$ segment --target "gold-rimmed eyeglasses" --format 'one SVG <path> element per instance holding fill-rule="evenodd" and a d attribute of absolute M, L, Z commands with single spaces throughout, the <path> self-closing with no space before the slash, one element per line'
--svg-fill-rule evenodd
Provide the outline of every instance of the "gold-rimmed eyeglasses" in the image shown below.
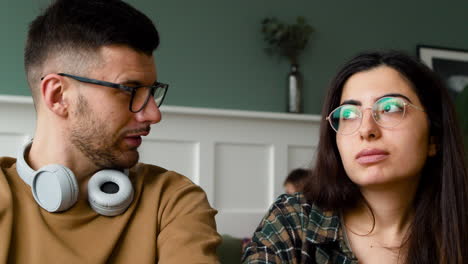
<path fill-rule="evenodd" d="M 365 108 L 367 109 L 371 109 L 373 120 L 380 126 L 386 128 L 392 128 L 401 123 L 405 116 L 408 108 L 410 106 L 416 109 L 424 112 L 424 110 L 420 107 L 410 103 L 399 97 L 383 97 L 375 102 L 372 108 Z M 364 109 L 357 105 L 353 104 L 343 104 L 331 112 L 326 118 L 333 130 L 342 135 L 350 135 L 358 131 L 361 125 Z"/>

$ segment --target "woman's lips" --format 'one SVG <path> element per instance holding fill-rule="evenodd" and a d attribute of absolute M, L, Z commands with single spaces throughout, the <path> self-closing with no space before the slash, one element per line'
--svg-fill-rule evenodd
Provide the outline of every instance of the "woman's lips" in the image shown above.
<path fill-rule="evenodd" d="M 388 158 L 389 154 L 388 152 L 383 150 L 377 149 L 364 149 L 356 155 L 356 160 L 359 164 L 364 165 L 376 163 Z"/>

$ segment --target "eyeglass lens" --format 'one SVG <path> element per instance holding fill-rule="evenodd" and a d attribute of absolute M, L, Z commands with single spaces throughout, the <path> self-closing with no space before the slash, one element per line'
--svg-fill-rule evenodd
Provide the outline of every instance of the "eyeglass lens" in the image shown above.
<path fill-rule="evenodd" d="M 148 102 L 150 98 L 151 95 L 153 95 L 155 101 L 157 106 L 159 107 L 162 103 L 165 93 L 165 87 L 158 86 L 156 87 L 141 87 L 134 90 L 133 98 L 131 104 L 131 108 L 132 112 L 137 112 L 144 108 Z"/>
<path fill-rule="evenodd" d="M 372 108 L 372 115 L 377 124 L 383 127 L 390 128 L 399 124 L 404 117 L 405 113 L 405 102 L 403 99 L 395 97 L 384 97 L 375 102 Z M 338 133 L 346 135 L 356 132 L 360 127 L 363 114 L 362 110 L 357 105 L 342 105 L 334 110 L 329 116 L 329 122 L 333 129 Z"/>

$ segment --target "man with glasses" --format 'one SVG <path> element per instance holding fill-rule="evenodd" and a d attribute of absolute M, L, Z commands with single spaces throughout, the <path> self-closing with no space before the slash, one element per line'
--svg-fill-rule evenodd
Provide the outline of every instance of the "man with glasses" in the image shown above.
<path fill-rule="evenodd" d="M 161 121 L 160 108 L 169 86 L 158 81 L 153 53 L 159 43 L 158 32 L 147 16 L 120 0 L 57 0 L 31 23 L 25 50 L 25 67 L 37 114 L 37 126 L 33 140 L 20 149 L 17 159 L 0 157 L 0 263 L 218 263 L 214 252 L 220 241 L 214 220 L 215 211 L 210 206 L 202 189 L 183 176 L 156 166 L 138 163 L 139 157 L 138 148 L 142 142 L 142 137 L 149 134 L 151 125 Z"/>

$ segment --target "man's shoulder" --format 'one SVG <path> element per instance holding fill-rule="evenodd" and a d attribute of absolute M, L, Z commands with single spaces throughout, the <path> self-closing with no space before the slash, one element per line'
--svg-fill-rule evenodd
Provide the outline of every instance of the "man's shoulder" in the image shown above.
<path fill-rule="evenodd" d="M 6 157 L 0 157 L 0 212 L 0 216 L 6 212 L 11 210 L 12 208 L 13 197 L 14 191 L 13 193 L 15 179 L 13 170 L 16 162 L 16 158 Z M 0 217 L 0 221 L 1 219 L 3 217 Z"/>
<path fill-rule="evenodd" d="M 16 163 L 16 159 L 11 157 L 0 157 L 0 179 L 6 179 L 7 182 L 11 180 L 12 179 L 8 180 L 8 178 L 10 178 L 12 174 L 12 168 L 14 168 Z"/>
<path fill-rule="evenodd" d="M 16 162 L 16 158 L 8 157 L 4 156 L 6 157 L 0 157 L 0 168 L 3 169 L 11 168 Z"/>

